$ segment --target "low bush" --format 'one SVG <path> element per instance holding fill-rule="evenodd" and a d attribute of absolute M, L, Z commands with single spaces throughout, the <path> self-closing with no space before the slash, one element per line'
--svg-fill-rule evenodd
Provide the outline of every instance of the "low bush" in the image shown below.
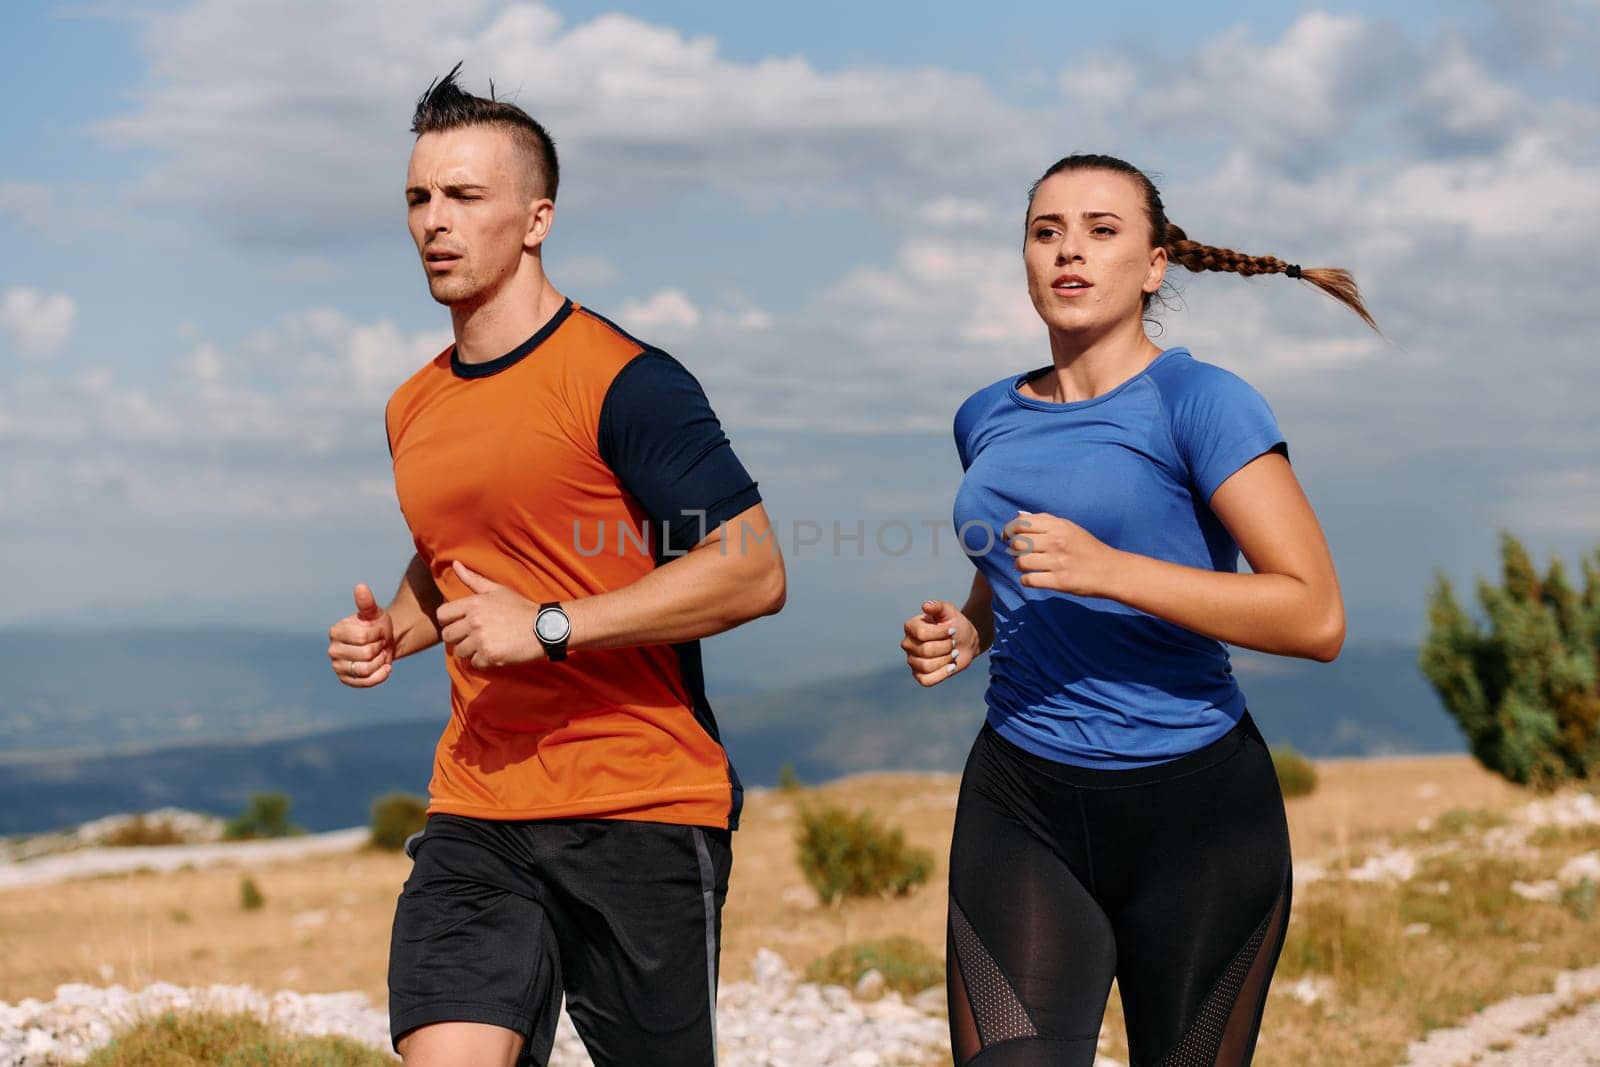
<path fill-rule="evenodd" d="M 1597 882 L 1585 875 L 1577 884 L 1566 889 L 1561 896 L 1561 904 L 1576 918 L 1585 922 L 1591 921 L 1595 915 L 1597 899 Z"/>
<path fill-rule="evenodd" d="M 1273 747 L 1271 751 L 1272 758 L 1282 793 L 1287 798 L 1309 795 L 1315 790 L 1317 783 L 1317 774 L 1312 762 L 1289 745 L 1285 743 Z"/>
<path fill-rule="evenodd" d="M 427 801 L 423 798 L 406 793 L 390 793 L 374 802 L 371 815 L 371 843 L 374 847 L 391 851 L 399 851 L 411 835 L 423 829 L 426 822 Z"/>
<path fill-rule="evenodd" d="M 933 867 L 932 853 L 907 846 L 902 829 L 881 826 L 869 812 L 853 813 L 835 806 L 802 809 L 797 839 L 800 869 L 823 902 L 832 906 L 844 897 L 904 895 L 926 880 Z"/>
<path fill-rule="evenodd" d="M 251 1016 L 200 1012 L 180 1014 L 168 1013 L 136 1024 L 90 1056 L 85 1067 L 392 1067 L 395 1061 L 379 1050 L 340 1036 L 301 1037 L 278 1032 Z"/>
<path fill-rule="evenodd" d="M 103 836 L 100 844 L 111 847 L 156 846 L 188 843 L 186 835 L 168 820 L 148 818 L 143 814 L 137 814 Z"/>
<path fill-rule="evenodd" d="M 259 910 L 265 903 L 265 898 L 261 891 L 252 878 L 245 876 L 240 883 L 240 902 L 243 909 L 249 911 Z"/>
<path fill-rule="evenodd" d="M 868 970 L 877 970 L 884 978 L 888 988 L 910 996 L 930 987 L 943 985 L 945 976 L 943 959 L 920 942 L 908 937 L 896 937 L 842 946 L 815 960 L 808 966 L 805 977 L 810 982 L 853 987 Z"/>
<path fill-rule="evenodd" d="M 227 823 L 223 836 L 230 840 L 239 840 L 261 838 L 278 838 L 303 833 L 302 829 L 289 824 L 288 815 L 291 804 L 290 798 L 284 793 L 256 793 L 251 796 L 244 812 Z"/>

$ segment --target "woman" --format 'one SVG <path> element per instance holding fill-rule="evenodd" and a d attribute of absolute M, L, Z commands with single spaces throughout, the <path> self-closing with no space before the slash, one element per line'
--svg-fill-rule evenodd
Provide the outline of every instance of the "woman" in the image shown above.
<path fill-rule="evenodd" d="M 1371 321 L 1348 274 L 1195 244 L 1166 219 L 1158 192 L 1142 171 L 1109 156 L 1070 156 L 1053 165 L 1031 190 L 1024 255 L 1030 295 L 1049 332 L 1052 366 L 981 389 L 958 410 L 954 433 L 966 476 L 955 500 L 954 519 L 978 570 L 965 606 L 931 600 L 905 625 L 907 662 L 922 685 L 937 685 L 992 647 L 987 717 L 964 770 L 951 853 L 947 977 L 953 1050 L 957 1066 L 1092 1064 L 1111 979 L 1119 982 L 1134 1065 L 1244 1064 L 1251 1059 L 1270 976 L 1283 943 L 1291 885 L 1287 822 L 1271 759 L 1231 673 L 1225 644 L 1329 662 L 1344 642 L 1343 606 L 1325 537 L 1289 466 L 1286 446 L 1266 401 L 1237 376 L 1147 338 L 1143 318 L 1173 260 L 1189 269 L 1303 277 Z M 1254 573 L 1236 573 L 1241 551 Z"/>

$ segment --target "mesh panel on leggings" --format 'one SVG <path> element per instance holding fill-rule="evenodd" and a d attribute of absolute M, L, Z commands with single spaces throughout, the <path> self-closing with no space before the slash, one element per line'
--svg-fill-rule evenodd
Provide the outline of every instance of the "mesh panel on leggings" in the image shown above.
<path fill-rule="evenodd" d="M 1279 904 L 1275 904 L 1253 933 L 1245 945 L 1234 957 L 1207 997 L 1197 1018 L 1193 1021 L 1180 1042 L 1161 1062 L 1160 1067 L 1214 1067 L 1223 1036 L 1236 1002 L 1251 966 L 1260 951 L 1270 926 L 1279 909 Z"/>
<path fill-rule="evenodd" d="M 969 924 L 965 916 L 952 898 L 950 902 L 950 914 L 961 975 L 983 1047 L 1005 1040 L 1037 1036 L 1037 1031 L 1011 985 Z"/>

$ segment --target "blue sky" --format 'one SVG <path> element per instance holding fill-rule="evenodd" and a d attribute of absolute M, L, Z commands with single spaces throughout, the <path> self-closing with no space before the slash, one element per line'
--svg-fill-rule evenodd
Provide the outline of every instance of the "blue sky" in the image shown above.
<path fill-rule="evenodd" d="M 970 565 L 920 523 L 946 523 L 958 473 L 948 422 L 960 399 L 993 380 L 1049 361 L 1042 331 L 1025 300 L 1016 230 L 1028 182 L 1054 158 L 1076 149 L 1120 153 L 1159 175 L 1171 216 L 1200 240 L 1356 271 L 1387 336 L 1285 279 L 1190 278 L 1161 338 L 1244 375 L 1274 406 L 1339 563 L 1355 641 L 1416 639 L 1433 569 L 1467 580 L 1493 566 L 1500 527 L 1569 560 L 1600 542 L 1600 380 L 1592 257 L 1600 236 L 1600 82 L 1591 68 L 1600 10 L 1595 2 L 1146 5 L 1137 11 L 1022 2 L 975 20 L 969 6 L 917 4 L 236 4 L 11 5 L 0 167 L 0 383 L 0 550 L 12 564 L 0 624 L 224 622 L 319 631 L 345 610 L 353 581 L 392 586 L 410 550 L 391 492 L 380 417 L 387 391 L 445 342 L 448 319 L 428 298 L 404 231 L 401 191 L 411 101 L 433 76 L 463 58 L 468 86 L 495 84 L 549 124 L 563 152 L 563 194 L 547 260 L 557 286 L 674 352 L 699 374 L 782 529 L 819 523 L 824 544 L 791 550 L 790 608 L 707 649 L 711 672 L 787 680 L 894 662 L 898 623 L 926 595 L 961 599 Z M 892 520 L 921 531 L 905 556 L 877 551 L 871 533 Z M 832 552 L 832 524 L 869 535 Z"/>

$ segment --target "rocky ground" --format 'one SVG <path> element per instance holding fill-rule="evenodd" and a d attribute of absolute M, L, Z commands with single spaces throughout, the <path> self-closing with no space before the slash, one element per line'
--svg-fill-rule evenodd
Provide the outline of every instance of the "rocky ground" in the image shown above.
<path fill-rule="evenodd" d="M 881 980 L 870 974 L 855 990 L 800 982 L 775 953 L 758 952 L 746 980 L 725 982 L 718 998 L 718 1033 L 724 1067 L 873 1067 L 878 1064 L 948 1064 L 942 988 L 907 999 L 882 989 Z M 0 1002 L 0 1067 L 79 1062 L 127 1023 L 172 1009 L 202 1007 L 225 1011 L 247 1011 L 290 1030 L 310 1034 L 342 1034 L 386 1049 L 387 1017 L 359 993 L 267 995 L 246 986 L 215 986 L 198 991 L 160 983 L 139 991 L 74 984 L 61 986 L 51 1001 Z M 1408 1049 L 1406 1067 L 1533 1067 L 1537 1065 L 1600 1065 L 1600 966 L 1562 973 L 1550 993 L 1509 998 L 1452 1027 L 1434 1031 Z M 160 870 L 236 861 L 276 861 L 361 847 L 367 835 L 361 829 L 269 842 L 214 842 L 214 826 L 194 826 L 196 844 L 131 848 L 95 847 L 110 825 L 82 829 L 28 855 L 0 855 L 0 889 L 141 868 Z M 1525 804 L 1500 825 L 1472 833 L 1472 845 L 1510 856 L 1527 849 L 1530 835 L 1541 828 L 1600 825 L 1600 801 L 1588 793 L 1574 793 Z M 1296 866 L 1297 883 L 1343 876 L 1354 881 L 1409 881 L 1430 849 L 1463 847 L 1460 839 L 1416 846 L 1379 847 L 1357 866 L 1334 868 L 1309 862 Z M 1586 880 L 1600 880 L 1600 850 L 1576 856 L 1547 882 L 1515 883 L 1513 890 L 1528 899 L 1550 900 Z M 580 1067 L 590 1062 L 570 1021 L 563 1013 L 551 1067 Z M 1313 1002 L 1328 994 L 1325 984 L 1309 976 L 1275 986 L 1273 994 Z M 1122 1067 L 1103 1056 L 1098 1067 Z"/>
<path fill-rule="evenodd" d="M 723 1067 L 878 1067 L 943 1063 L 947 1041 L 942 989 L 931 989 L 908 1000 L 879 986 L 869 974 L 856 990 L 799 982 L 775 953 L 758 954 L 749 980 L 725 984 L 719 994 L 718 1031 Z M 52 1001 L 25 1000 L 17 1005 L 0 1004 L 0 1067 L 28 1067 L 81 1062 L 93 1049 L 107 1043 L 118 1028 L 165 1011 L 197 1008 L 250 1013 L 296 1033 L 344 1035 L 384 1049 L 388 1044 L 387 1016 L 360 994 L 305 994 L 282 992 L 270 997 L 244 986 L 214 986 L 202 991 L 158 983 L 135 993 L 119 987 L 61 986 Z M 1489 1007 L 1458 1027 L 1436 1031 L 1412 1045 L 1406 1067 L 1579 1067 L 1600 1062 L 1600 967 L 1563 974 L 1550 994 L 1516 997 Z M 550 1067 L 588 1067 L 590 1061 L 568 1017 L 562 1013 Z M 1096 1067 L 1121 1067 L 1118 1061 L 1102 1056 Z"/>
<path fill-rule="evenodd" d="M 907 1001 L 867 976 L 857 990 L 798 982 L 776 954 L 762 952 L 752 967 L 751 980 L 725 984 L 718 997 L 718 1037 L 726 1067 L 872 1067 L 939 1062 L 947 1043 L 942 987 Z M 271 998 L 243 986 L 217 986 L 197 991 L 158 983 L 134 994 L 120 987 L 62 986 L 48 1004 L 30 999 L 16 1005 L 0 1004 L 0 1065 L 35 1067 L 46 1064 L 81 1062 L 93 1049 L 109 1041 L 116 1028 L 168 1010 L 201 1007 L 228 1012 L 248 1012 L 291 1031 L 309 1034 L 341 1034 L 384 1048 L 388 1043 L 388 1018 L 359 994 L 306 995 L 282 991 Z M 562 1013 L 551 1067 L 584 1067 L 591 1063 L 569 1019 Z"/>

